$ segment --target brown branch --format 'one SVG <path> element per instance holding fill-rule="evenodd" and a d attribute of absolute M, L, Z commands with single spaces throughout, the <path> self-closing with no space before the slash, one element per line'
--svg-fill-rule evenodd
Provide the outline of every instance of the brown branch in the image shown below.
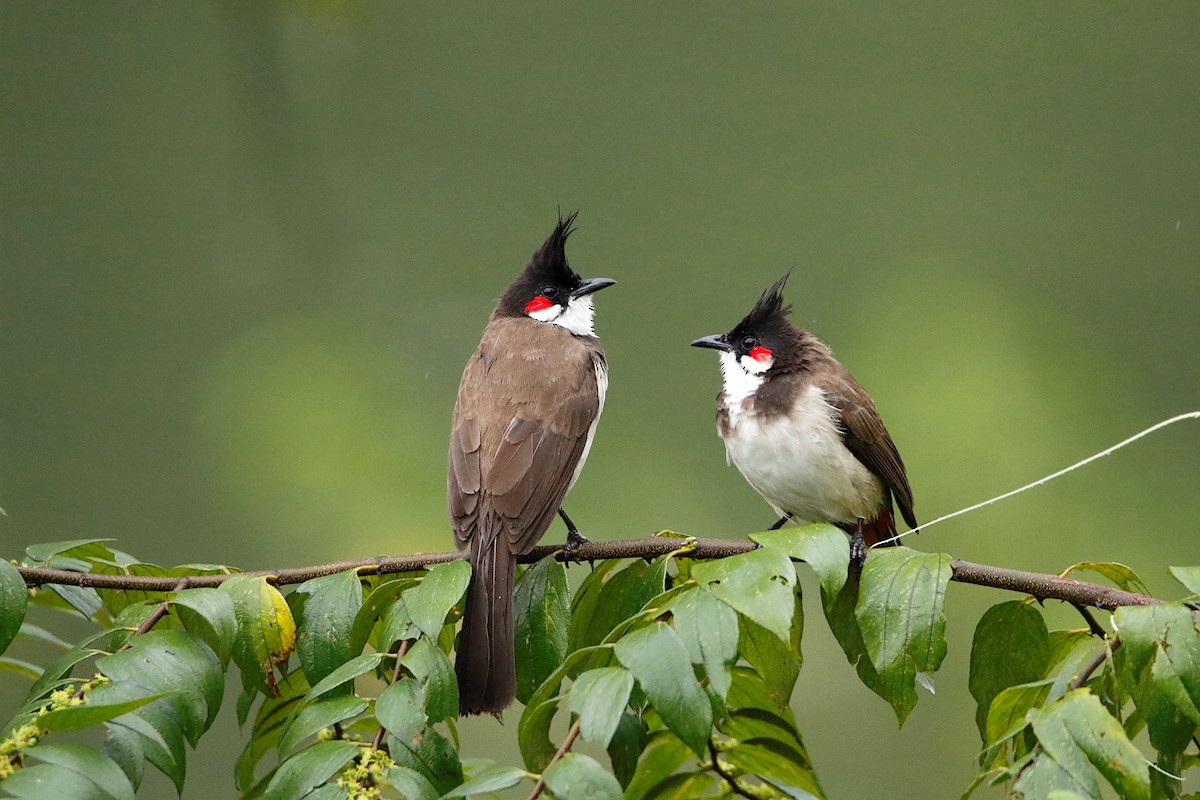
<path fill-rule="evenodd" d="M 718 751 L 711 737 L 708 742 L 708 747 L 711 757 L 712 768 L 725 782 L 733 793 L 749 800 L 756 800 L 755 796 L 746 791 L 743 787 L 738 784 L 736 777 L 720 766 L 718 756 Z"/>
<path fill-rule="evenodd" d="M 396 660 L 391 683 L 393 684 L 402 678 L 402 660 L 409 648 L 412 640 L 404 639 L 400 644 L 395 655 Z M 372 742 L 371 749 L 375 751 L 385 749 L 383 745 L 383 740 L 385 733 L 384 725 L 380 724 Z"/>
<path fill-rule="evenodd" d="M 537 800 L 541 795 L 545 788 L 545 784 L 542 776 L 546 770 L 563 757 L 570 749 L 581 730 L 581 719 L 577 717 L 568 732 L 562 743 L 538 779 L 531 793 L 527 800 Z"/>
<path fill-rule="evenodd" d="M 1107 631 L 1098 623 L 1088 608 L 1078 603 L 1072 603 L 1073 607 L 1079 612 L 1086 622 L 1092 635 L 1103 638 L 1107 635 Z"/>
<path fill-rule="evenodd" d="M 1123 606 L 1159 604 L 1157 598 L 1054 575 L 983 565 L 956 559 L 951 561 L 952 580 L 1029 594 L 1041 600 L 1052 599 L 1109 610 Z M 521 557 L 521 563 L 532 563 L 554 553 L 559 560 L 588 561 L 622 558 L 652 558 L 678 551 L 678 557 L 700 559 L 724 558 L 753 550 L 758 545 L 746 539 L 687 539 L 659 537 L 612 541 L 593 541 L 581 544 L 568 559 L 559 545 L 540 545 Z M 275 585 L 294 584 L 350 569 L 356 569 L 360 575 L 397 573 L 416 570 L 462 558 L 464 554 L 456 552 L 437 553 L 340 561 L 316 566 L 190 577 L 190 587 L 213 587 L 236 575 L 266 578 Z M 97 588 L 170 592 L 179 581 L 176 577 L 102 575 L 36 567 L 17 567 L 29 586 L 55 584 Z"/>
<path fill-rule="evenodd" d="M 1114 652 L 1119 648 L 1121 643 L 1119 638 L 1115 638 L 1110 642 L 1105 642 L 1105 645 L 1094 659 L 1087 665 L 1083 668 L 1070 685 L 1070 689 L 1073 690 L 1083 687 L 1095 672 L 1109 657 Z"/>

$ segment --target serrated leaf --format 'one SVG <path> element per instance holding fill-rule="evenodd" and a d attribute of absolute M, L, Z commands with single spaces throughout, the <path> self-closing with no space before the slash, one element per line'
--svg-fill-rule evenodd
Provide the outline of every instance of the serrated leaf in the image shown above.
<path fill-rule="evenodd" d="M 406 739 L 399 739 L 394 736 L 388 736 L 389 752 L 398 766 L 410 768 L 420 774 L 440 793 L 450 791 L 463 783 L 463 773 L 457 752 L 447 739 L 428 726 L 416 735 Z"/>
<path fill-rule="evenodd" d="M 790 629 L 795 607 L 794 602 L 795 571 L 788 554 L 772 547 L 761 547 L 755 550 L 731 557 L 704 562 L 693 566 L 692 574 L 696 581 L 738 612 L 770 631 L 786 644 L 790 638 Z"/>
<path fill-rule="evenodd" d="M 425 700 L 425 710 L 431 725 L 457 715 L 459 701 L 457 680 L 453 666 L 444 652 L 423 637 L 415 642 L 401 660 L 403 665 L 422 688 Z"/>
<path fill-rule="evenodd" d="M 134 789 L 125 773 L 111 760 L 95 750 L 78 744 L 67 743 L 41 744 L 27 751 L 28 755 L 39 760 L 74 772 L 88 779 L 97 786 L 107 795 L 118 800 L 133 800 Z"/>
<path fill-rule="evenodd" d="M 514 635 L 516 658 L 516 697 L 523 704 L 527 702 L 537 688 L 561 663 L 567 652 L 568 627 L 570 622 L 570 603 L 565 567 L 552 556 L 548 556 L 522 573 L 516 584 L 513 601 Z"/>
<path fill-rule="evenodd" d="M 1088 785 L 1079 773 L 1080 761 L 1074 753 L 1079 753 L 1105 777 L 1122 798 L 1129 800 L 1150 800 L 1149 770 L 1145 760 L 1126 737 L 1120 723 L 1107 712 L 1097 697 L 1086 689 L 1078 689 L 1068 693 L 1060 700 L 1035 714 L 1032 721 L 1033 730 L 1044 749 L 1082 785 Z"/>
<path fill-rule="evenodd" d="M 90 701 L 83 705 L 62 708 L 50 711 L 37 719 L 39 727 L 51 731 L 75 730 L 93 726 L 116 718 L 161 698 L 167 697 L 169 693 L 157 693 L 138 698 L 112 703 L 99 703 Z"/>
<path fill-rule="evenodd" d="M 407 739 L 417 734 L 426 726 L 427 722 L 424 706 L 424 695 L 420 685 L 415 679 L 403 678 L 386 687 L 376 700 L 375 714 L 380 724 L 392 735 L 402 739 Z"/>
<path fill-rule="evenodd" d="M 369 702 L 363 698 L 351 695 L 330 698 L 321 700 L 304 707 L 286 724 L 280 732 L 277 746 L 281 757 L 287 757 L 305 739 L 337 723 L 341 723 L 360 714 L 368 708 Z"/>
<path fill-rule="evenodd" d="M 404 600 L 413 621 L 423 633 L 436 641 L 449 610 L 463 597 L 469 583 L 471 574 L 470 564 L 463 559 L 434 565 L 418 586 L 404 593 Z"/>
<path fill-rule="evenodd" d="M 168 693 L 159 703 L 171 707 L 177 715 L 187 740 L 194 746 L 215 719 L 224 695 L 224 674 L 214 653 L 198 640 L 181 631 L 154 631 L 130 639 L 131 648 L 98 660 L 97 669 L 115 683 L 148 688 L 154 693 Z M 144 696 L 145 691 L 138 691 L 136 697 Z"/>
<path fill-rule="evenodd" d="M 237 630 L 237 621 L 231 596 L 215 588 L 195 588 L 183 591 L 175 595 L 171 603 L 185 630 L 199 637 L 215 652 L 223 665 L 228 662 Z"/>
<path fill-rule="evenodd" d="M 317 743 L 301 751 L 281 764 L 262 796 L 262 800 L 300 800 L 305 797 L 315 788 L 327 782 L 347 765 L 360 752 L 356 744 L 343 740 L 331 740 Z"/>
<path fill-rule="evenodd" d="M 618 570 L 623 562 L 615 560 L 603 562 L 586 578 L 575 598 L 568 634 L 569 651 L 576 651 L 603 641 L 620 623 L 636 614 L 648 602 L 664 592 L 667 556 L 656 559 L 648 566 L 643 560 L 634 560 Z"/>
<path fill-rule="evenodd" d="M 878 691 L 892 706 L 901 725 L 916 702 L 915 677 L 917 672 L 935 672 L 946 654 L 944 603 L 945 589 L 951 575 L 950 558 L 943 554 L 923 554 L 904 547 L 893 547 L 873 550 L 862 571 L 860 590 L 854 614 L 859 626 L 866 651 L 879 678 Z"/>
<path fill-rule="evenodd" d="M 232 651 L 234 659 L 241 671 L 244 685 L 266 689 L 268 684 L 265 679 L 277 665 L 284 663 L 295 648 L 296 640 L 296 626 L 289 607 L 280 592 L 262 577 L 236 576 L 223 582 L 219 588 L 231 596 L 238 625 L 238 632 Z"/>
<path fill-rule="evenodd" d="M 357 656 L 339 666 L 323 679 L 309 689 L 305 696 L 305 700 L 312 700 L 348 682 L 352 682 L 356 678 L 374 670 L 386 655 L 381 653 L 370 653 Z"/>
<path fill-rule="evenodd" d="M 712 727 L 712 707 L 703 690 L 695 679 L 686 650 L 673 628 L 662 622 L 631 632 L 616 643 L 615 652 L 618 659 L 634 676 L 665 724 L 698 755 L 703 755 Z"/>
<path fill-rule="evenodd" d="M 570 691 L 569 706 L 572 712 L 579 715 L 581 735 L 587 740 L 607 747 L 625 711 L 634 683 L 633 675 L 627 670 L 617 666 L 586 671 L 576 679 Z"/>
<path fill-rule="evenodd" d="M 296 652 L 310 684 L 316 684 L 358 653 L 352 652 L 346 633 L 351 628 L 362 603 L 362 588 L 355 570 L 351 569 L 314 579 L 301 583 L 294 594 L 301 600 L 303 609 L 296 637 Z"/>
<path fill-rule="evenodd" d="M 441 796 L 445 800 L 453 798 L 464 798 L 472 795 L 502 791 L 515 785 L 530 774 L 518 768 L 509 766 L 498 766 L 486 771 Z"/>
<path fill-rule="evenodd" d="M 723 702 L 729 688 L 732 664 L 737 660 L 739 630 L 737 613 L 729 606 L 716 598 L 712 593 L 694 586 L 676 596 L 668 606 L 673 615 L 672 624 L 686 648 L 691 662 L 703 665 L 711 688 Z"/>
<path fill-rule="evenodd" d="M 570 752 L 546 769 L 542 777 L 548 789 L 556 796 L 562 798 L 588 798 L 588 800 L 620 800 L 622 796 L 621 788 L 614 776 L 606 771 L 597 761 L 583 754 Z"/>
<path fill-rule="evenodd" d="M 1200 595 L 1200 566 L 1169 566 L 1169 573 L 1174 577 L 1193 595 Z"/>
<path fill-rule="evenodd" d="M 3 781 L 2 787 L 7 796 L 24 800 L 47 800 L 47 798 L 70 798 L 70 800 L 107 800 L 108 796 L 91 780 L 75 771 L 48 764 L 37 764 L 19 770 Z"/>
<path fill-rule="evenodd" d="M 642 754 L 632 779 L 626 789 L 625 796 L 626 800 L 644 800 L 655 795 L 649 794 L 658 784 L 695 756 L 691 750 L 672 734 L 665 731 L 659 731 L 652 735 L 649 743 Z"/>
<path fill-rule="evenodd" d="M 991 607 L 981 618 L 975 629 L 970 660 L 969 690 L 977 703 L 976 721 L 981 735 L 986 741 L 988 714 L 993 699 L 1006 688 L 1039 680 L 1045 675 L 1051 653 L 1049 633 L 1042 615 L 1028 604 L 1020 601 L 1008 601 Z"/>
<path fill-rule="evenodd" d="M 822 589 L 823 606 L 829 609 L 847 581 L 849 565 L 849 544 L 845 533 L 834 526 L 826 524 L 816 524 L 797 528 L 789 528 L 753 534 L 748 538 L 760 544 L 782 550 L 791 558 L 801 560 L 809 564 L 816 574 Z"/>
<path fill-rule="evenodd" d="M 1145 583 L 1131 567 L 1115 562 L 1085 561 L 1072 565 L 1060 573 L 1064 578 L 1074 571 L 1087 571 L 1094 572 L 1106 578 L 1122 590 L 1138 594 L 1149 595 L 1149 590 Z"/>
<path fill-rule="evenodd" d="M 0 559 L 0 655 L 6 650 L 21 628 L 28 602 L 28 590 L 22 577 L 15 567 L 6 560 Z"/>

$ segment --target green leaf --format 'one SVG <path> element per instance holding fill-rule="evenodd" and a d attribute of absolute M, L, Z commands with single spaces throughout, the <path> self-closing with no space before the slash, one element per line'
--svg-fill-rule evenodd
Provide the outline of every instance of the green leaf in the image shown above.
<path fill-rule="evenodd" d="M 456 750 L 447 740 L 433 729 L 427 727 L 416 735 L 406 739 L 400 739 L 394 736 L 388 736 L 390 754 L 398 766 L 409 768 L 420 774 L 440 793 L 444 793 L 457 787 L 463 783 L 462 767 Z"/>
<path fill-rule="evenodd" d="M 468 797 L 472 795 L 499 791 L 514 786 L 530 774 L 518 768 L 509 766 L 498 766 L 484 772 L 443 795 L 443 800 Z"/>
<path fill-rule="evenodd" d="M 554 754 L 558 744 L 548 741 L 549 729 L 560 700 L 558 693 L 562 682 L 570 674 L 575 674 L 586 669 L 610 665 L 612 645 L 598 645 L 570 653 L 559 668 L 547 678 L 530 699 L 523 710 L 518 727 L 518 742 L 525 765 L 531 772 L 542 772 Z"/>
<path fill-rule="evenodd" d="M 649 743 L 642 754 L 632 779 L 628 785 L 625 794 L 626 800 L 642 800 L 655 796 L 650 793 L 657 785 L 694 757 L 693 752 L 676 737 L 664 730 L 651 735 Z"/>
<path fill-rule="evenodd" d="M 188 632 L 201 638 L 217 655 L 223 665 L 228 662 L 237 630 L 237 621 L 231 596 L 215 588 L 195 588 L 183 591 L 175 595 L 171 602 L 173 609 Z"/>
<path fill-rule="evenodd" d="M 78 744 L 68 743 L 42 744 L 27 751 L 29 755 L 41 761 L 75 772 L 91 781 L 109 796 L 118 800 L 133 800 L 134 789 L 128 778 L 114 762 L 93 749 Z"/>
<path fill-rule="evenodd" d="M 304 749 L 281 764 L 262 796 L 262 800 L 301 800 L 315 788 L 325 783 L 344 768 L 360 752 L 356 744 L 343 740 L 331 740 L 317 743 Z"/>
<path fill-rule="evenodd" d="M 97 669 L 116 684 L 128 684 L 137 688 L 134 696 L 120 698 L 125 701 L 143 697 L 147 688 L 153 693 L 168 693 L 158 704 L 168 706 L 178 715 L 181 730 L 193 747 L 215 719 L 224 695 L 224 674 L 216 656 L 202 643 L 181 631 L 155 630 L 130 639 L 131 648 L 98 660 Z M 104 684 L 96 689 L 107 689 Z"/>
<path fill-rule="evenodd" d="M 71 585 L 51 584 L 49 588 L 52 594 L 56 595 L 70 607 L 76 610 L 87 619 L 97 619 L 97 613 L 104 607 L 96 590 Z M 43 591 L 38 593 L 35 598 L 45 597 L 47 593 Z"/>
<path fill-rule="evenodd" d="M 647 741 L 647 732 L 645 724 L 642 719 L 627 710 L 620 718 L 616 729 L 607 747 L 607 751 L 614 774 L 623 787 L 628 787 L 636 772 L 638 761 L 646 747 Z"/>
<path fill-rule="evenodd" d="M 969 689 L 977 704 L 976 720 L 981 737 L 986 737 L 989 708 L 994 698 L 1006 688 L 1039 680 L 1045 675 L 1051 653 L 1049 634 L 1043 616 L 1029 604 L 1019 601 L 1009 601 L 992 606 L 981 618 L 975 630 L 970 657 Z"/>
<path fill-rule="evenodd" d="M 766 780 L 770 780 L 788 788 L 788 795 L 794 797 L 811 795 L 819 798 L 824 796 L 808 762 L 801 755 L 784 743 L 772 738 L 744 740 L 722 753 L 720 757 L 744 771 Z M 796 789 L 808 794 L 799 794 Z"/>
<path fill-rule="evenodd" d="M 568 627 L 570 620 L 570 604 L 565 567 L 552 556 L 548 556 L 522 573 L 516 584 L 513 601 L 514 633 L 516 656 L 516 697 L 523 704 L 527 702 L 537 688 L 561 663 L 567 652 Z"/>
<path fill-rule="evenodd" d="M 631 632 L 616 643 L 615 652 L 619 661 L 630 670 L 666 725 L 698 755 L 703 755 L 712 727 L 712 708 L 705 693 L 695 679 L 686 649 L 673 628 L 662 622 Z"/>
<path fill-rule="evenodd" d="M 386 655 L 381 653 L 371 653 L 357 656 L 344 663 L 335 669 L 323 679 L 309 689 L 305 696 L 305 700 L 312 700 L 362 675 L 375 669 Z"/>
<path fill-rule="evenodd" d="M 569 704 L 571 711 L 579 715 L 581 733 L 584 739 L 607 747 L 625 711 L 634 683 L 633 675 L 627 670 L 619 667 L 611 667 L 590 670 L 581 674 L 572 685 Z"/>
<path fill-rule="evenodd" d="M 726 558 L 707 561 L 693 566 L 692 574 L 698 583 L 741 614 L 769 630 L 785 643 L 789 642 L 791 624 L 795 608 L 794 601 L 795 570 L 787 554 L 772 547 L 762 547 L 749 552 Z"/>
<path fill-rule="evenodd" d="M 375 714 L 380 724 L 390 733 L 398 738 L 405 739 L 417 734 L 428 724 L 424 708 L 424 695 L 418 682 L 414 679 L 402 679 L 390 685 L 381 692 L 376 701 Z"/>
<path fill-rule="evenodd" d="M 816 524 L 797 528 L 791 528 L 753 534 L 748 538 L 760 544 L 782 550 L 791 558 L 801 560 L 809 564 L 816 574 L 821 586 L 824 607 L 828 610 L 846 583 L 849 566 L 849 546 L 845 533 L 834 526 L 826 524 Z"/>
<path fill-rule="evenodd" d="M 384 609 L 396 603 L 402 592 L 418 585 L 418 580 L 405 577 L 392 579 L 382 583 L 369 594 L 356 615 L 351 631 L 349 645 L 351 652 L 360 653 L 370 638 L 371 633 Z M 395 640 L 376 642 L 376 650 L 390 651 Z"/>
<path fill-rule="evenodd" d="M 42 627 L 25 620 L 18 631 L 18 635 L 25 636 L 45 642 L 64 651 L 71 649 L 72 644 L 68 642 Z"/>
<path fill-rule="evenodd" d="M 223 582 L 219 588 L 231 597 L 238 624 L 238 633 L 233 646 L 233 657 L 242 672 L 243 684 L 248 687 L 268 688 L 266 678 L 276 666 L 285 662 L 295 647 L 296 641 L 295 622 L 284 597 L 262 577 L 236 576 Z"/>
<path fill-rule="evenodd" d="M 439 722 L 457 715 L 459 699 L 457 681 L 453 666 L 444 652 L 423 637 L 415 641 L 401 661 L 403 665 L 420 685 L 425 699 L 425 711 L 431 724 Z"/>
<path fill-rule="evenodd" d="M 712 774 L 706 771 L 690 771 L 670 775 L 651 788 L 646 796 L 655 800 L 692 800 L 696 798 L 709 796 L 718 779 Z M 721 800 L 729 800 L 729 794 L 719 794 Z M 773 794 L 763 796 L 774 797 Z"/>
<path fill-rule="evenodd" d="M 620 800 L 622 796 L 621 789 L 615 777 L 602 768 L 600 764 L 590 757 L 577 753 L 570 752 L 546 769 L 542 776 L 547 788 L 556 796 L 562 798 L 588 798 L 588 800 Z"/>
<path fill-rule="evenodd" d="M 186 772 L 186 759 L 185 740 L 177 714 L 170 706 L 162 703 L 151 703 L 135 711 L 105 723 L 106 728 L 120 727 L 127 730 L 137 738 L 138 744 L 146 759 L 173 782 L 178 793 L 182 793 Z M 121 695 L 121 689 L 110 682 L 93 689 L 92 696 L 110 696 L 114 700 Z"/>
<path fill-rule="evenodd" d="M 121 768 L 136 792 L 141 782 L 144 764 L 147 759 L 138 735 L 128 728 L 113 724 L 105 724 L 104 728 L 106 733 L 103 753 Z"/>
<path fill-rule="evenodd" d="M 463 559 L 434 565 L 418 586 L 404 594 L 404 600 L 413 622 L 431 639 L 436 640 L 449 610 L 462 598 L 469 583 L 471 572 L 470 564 Z"/>
<path fill-rule="evenodd" d="M 0 655 L 6 650 L 21 628 L 28 602 L 28 590 L 21 575 L 14 566 L 7 561 L 0 559 Z"/>
<path fill-rule="evenodd" d="M 618 571 L 621 561 L 613 560 L 604 562 L 587 577 L 577 593 L 573 604 L 568 635 L 570 652 L 602 642 L 617 625 L 640 611 L 645 604 L 663 592 L 665 584 L 665 573 L 668 556 L 663 556 L 648 565 L 643 560 L 634 560 Z"/>
<path fill-rule="evenodd" d="M 156 606 L 167 597 L 167 592 L 155 591 L 116 589 L 98 589 L 97 594 L 108 610 L 114 617 L 120 614 L 127 607 L 134 604 L 145 603 Z M 160 566 L 152 564 L 143 564 L 132 560 L 122 563 L 93 560 L 88 571 L 97 575 L 152 577 L 167 577 L 167 571 Z"/>
<path fill-rule="evenodd" d="M 1149 590 L 1145 583 L 1135 571 L 1126 565 L 1115 562 L 1086 561 L 1072 565 L 1060 573 L 1064 578 L 1074 571 L 1088 571 L 1100 574 L 1122 590 L 1138 594 L 1149 595 Z"/>
<path fill-rule="evenodd" d="M 386 772 L 387 782 L 399 791 L 401 796 L 406 800 L 438 800 L 441 794 L 424 775 L 417 771 L 406 767 L 391 767 Z"/>
<path fill-rule="evenodd" d="M 693 587 L 676 596 L 669 605 L 673 617 L 672 624 L 686 648 L 691 662 L 703 665 L 711 688 L 723 702 L 728 691 L 731 679 L 730 671 L 738 655 L 738 615 L 732 608 L 716 598 L 709 592 L 698 587 Z"/>
<path fill-rule="evenodd" d="M 10 672 L 27 678 L 33 681 L 37 681 L 43 674 L 43 669 L 35 664 L 5 656 L 0 656 L 0 670 Z"/>
<path fill-rule="evenodd" d="M 168 693 L 157 693 L 129 700 L 105 704 L 90 701 L 82 705 L 53 710 L 38 718 L 39 727 L 51 731 L 75 730 L 90 727 L 116 718 L 161 698 L 168 696 Z"/>
<path fill-rule="evenodd" d="M 70 800 L 107 800 L 108 796 L 93 781 L 77 772 L 49 764 L 38 764 L 21 769 L 5 779 L 0 787 L 10 797 L 25 800 L 47 800 L 47 798 L 70 798 Z"/>
<path fill-rule="evenodd" d="M 334 697 L 315 702 L 303 708 L 281 729 L 278 740 L 278 749 L 281 757 L 286 757 L 305 739 L 337 723 L 341 723 L 360 714 L 368 708 L 369 702 L 362 698 L 351 695 Z"/>
<path fill-rule="evenodd" d="M 1028 725 L 1028 711 L 1041 707 L 1045 703 L 1050 691 L 1052 682 L 1049 678 L 1040 681 L 1009 687 L 999 692 L 990 704 L 985 730 L 985 743 L 991 747 L 1016 735 Z"/>
<path fill-rule="evenodd" d="M 753 667 L 763 679 L 775 701 L 776 707 L 783 708 L 788 706 L 802 664 L 801 643 L 803 628 L 803 610 L 799 584 L 796 584 L 795 610 L 788 643 L 781 641 L 775 635 L 752 620 L 743 617 L 740 622 L 740 636 L 738 642 L 738 650 L 745 661 Z"/>
<path fill-rule="evenodd" d="M 1169 566 L 1169 573 L 1174 577 L 1193 595 L 1200 595 L 1200 566 Z"/>
<path fill-rule="evenodd" d="M 235 765 L 235 781 L 238 788 L 244 791 L 255 785 L 255 768 L 264 755 L 278 745 L 285 726 L 291 718 L 300 716 L 296 712 L 305 705 L 304 696 L 310 687 L 302 670 L 297 668 L 277 684 L 278 696 L 264 697 L 255 715 L 250 736 Z M 243 710 L 239 710 L 240 715 L 249 713 L 248 703 Z M 258 695 L 252 691 L 248 695 L 253 699 Z M 243 715 L 238 724 L 245 724 Z"/>
<path fill-rule="evenodd" d="M 26 554 L 31 561 L 41 562 L 47 565 L 54 556 L 64 555 L 80 559 L 104 558 L 112 560 L 114 553 L 102 543 L 116 541 L 111 538 L 93 538 L 62 541 L 58 542 L 33 544 L 26 548 Z"/>
<path fill-rule="evenodd" d="M 350 569 L 335 574 L 323 576 L 302 583 L 293 594 L 302 599 L 303 607 L 296 639 L 296 649 L 302 668 L 311 684 L 316 684 L 358 653 L 352 652 L 346 633 L 351 627 L 362 604 L 362 589 L 356 570 Z"/>
<path fill-rule="evenodd" d="M 1045 750 L 1081 785 L 1089 784 L 1079 773 L 1081 761 L 1075 754 L 1080 754 L 1100 772 L 1121 797 L 1130 800 L 1150 800 L 1149 770 L 1146 761 L 1126 737 L 1121 724 L 1106 711 L 1099 699 L 1086 689 L 1076 689 L 1035 714 L 1032 721 L 1033 731 Z"/>
<path fill-rule="evenodd" d="M 917 672 L 933 673 L 946 655 L 944 601 L 945 589 L 951 575 L 950 558 L 943 554 L 923 554 L 904 547 L 892 547 L 873 550 L 862 571 L 860 591 L 855 613 L 866 650 L 880 679 L 878 687 L 873 686 L 892 706 L 901 725 L 916 702 L 915 679 Z"/>

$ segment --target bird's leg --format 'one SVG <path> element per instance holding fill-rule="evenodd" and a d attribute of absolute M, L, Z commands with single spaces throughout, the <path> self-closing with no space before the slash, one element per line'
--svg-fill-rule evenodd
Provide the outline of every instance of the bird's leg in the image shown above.
<path fill-rule="evenodd" d="M 784 514 L 781 518 L 768 528 L 768 530 L 777 530 L 782 528 L 786 523 L 792 519 L 792 515 L 790 512 Z"/>
<path fill-rule="evenodd" d="M 850 541 L 850 556 L 852 565 L 856 565 L 860 570 L 866 559 L 867 549 L 863 533 L 864 518 L 859 517 Z"/>
<path fill-rule="evenodd" d="M 568 530 L 566 544 L 564 550 L 568 556 L 573 555 L 580 545 L 590 541 L 580 533 L 577 527 L 561 507 L 557 512 L 567 527 Z"/>

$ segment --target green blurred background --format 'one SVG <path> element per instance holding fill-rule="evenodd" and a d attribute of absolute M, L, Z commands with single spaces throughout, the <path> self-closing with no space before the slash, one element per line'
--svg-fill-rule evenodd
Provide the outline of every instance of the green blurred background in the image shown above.
<path fill-rule="evenodd" d="M 0 555 L 15 558 L 31 542 L 106 535 L 147 562 L 209 561 L 259 568 L 449 547 L 443 495 L 447 428 L 459 374 L 498 295 L 553 227 L 557 208 L 582 210 L 568 252 L 578 272 L 619 279 L 598 301 L 598 330 L 610 356 L 612 388 L 590 462 L 567 507 L 592 538 L 626 538 L 665 528 L 705 536 L 742 536 L 774 518 L 725 461 L 711 418 L 719 379 L 713 354 L 688 349 L 691 338 L 729 328 L 786 268 L 795 321 L 822 335 L 873 394 L 906 460 L 922 520 L 944 514 L 1056 470 L 1164 417 L 1200 407 L 1200 5 L 1178 4 L 789 4 L 37 3 L 8 1 L 0 9 L 0 360 Z M 1040 490 L 932 529 L 910 543 L 977 561 L 1052 572 L 1083 559 L 1120 560 L 1139 570 L 1156 592 L 1177 596 L 1165 566 L 1200 562 L 1198 423 L 1185 423 Z M 1004 593 L 952 586 L 947 665 L 900 733 L 887 706 L 860 685 L 824 628 L 810 583 L 806 661 L 794 708 L 831 797 L 949 797 L 968 783 L 978 745 L 965 675 L 971 631 L 981 611 Z M 235 732 L 229 708 L 189 768 L 188 798 L 230 795 Z M 464 725 L 467 753 L 516 760 L 515 720 Z M 3 716 L 24 687 L 5 679 Z M 1051 606 L 1054 622 L 1075 627 L 1078 617 Z"/>

